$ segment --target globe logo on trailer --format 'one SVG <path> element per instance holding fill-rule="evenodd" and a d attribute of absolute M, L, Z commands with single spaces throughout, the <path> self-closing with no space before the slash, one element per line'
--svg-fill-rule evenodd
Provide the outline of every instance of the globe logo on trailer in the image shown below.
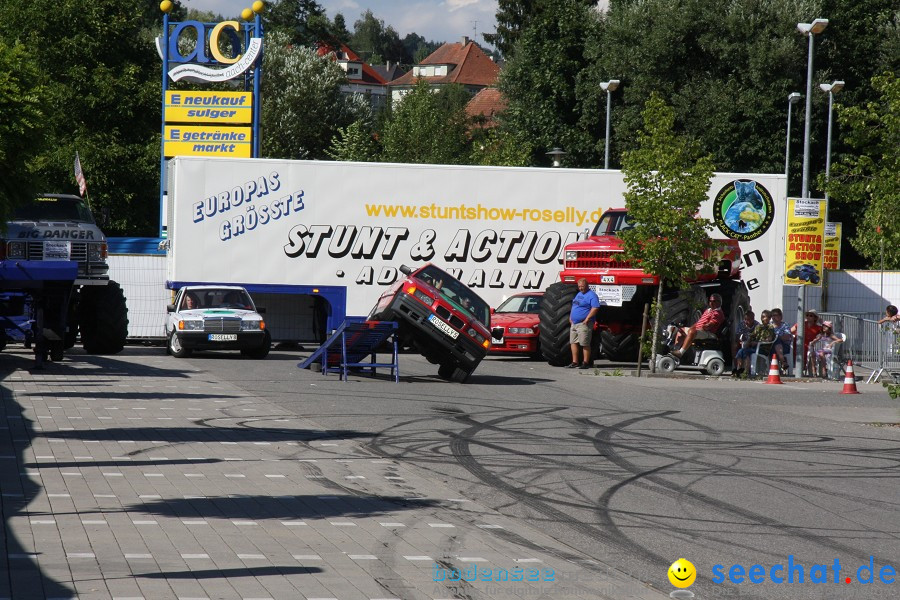
<path fill-rule="evenodd" d="M 765 187 L 753 180 L 736 180 L 722 188 L 716 195 L 713 206 L 714 220 L 719 230 L 727 237 L 741 241 L 755 240 L 764 234 L 772 224 L 774 216 L 774 203 L 771 195 Z"/>

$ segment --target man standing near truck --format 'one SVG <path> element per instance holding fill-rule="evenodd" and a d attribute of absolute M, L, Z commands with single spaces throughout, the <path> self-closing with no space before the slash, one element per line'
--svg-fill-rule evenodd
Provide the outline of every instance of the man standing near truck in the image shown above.
<path fill-rule="evenodd" d="M 573 300 L 570 316 L 570 343 L 572 355 L 572 362 L 567 368 L 589 369 L 591 365 L 591 338 L 595 319 L 600 307 L 599 299 L 595 292 L 590 289 L 585 278 L 577 280 L 578 292 Z M 583 355 L 583 362 L 579 361 Z"/>

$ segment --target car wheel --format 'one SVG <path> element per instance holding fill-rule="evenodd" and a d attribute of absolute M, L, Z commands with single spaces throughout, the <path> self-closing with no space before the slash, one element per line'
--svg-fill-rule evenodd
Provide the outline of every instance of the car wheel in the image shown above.
<path fill-rule="evenodd" d="M 438 370 L 438 376 L 442 379 L 447 380 L 451 380 L 452 377 L 456 368 L 455 364 L 451 363 L 442 363 Z"/>
<path fill-rule="evenodd" d="M 191 354 L 191 350 L 184 347 L 178 335 L 174 331 L 169 337 L 167 344 L 168 351 L 174 358 L 183 358 L 188 356 Z"/>
<path fill-rule="evenodd" d="M 792 270 L 788 270 L 786 274 L 788 278 L 794 279 L 798 277 L 798 271 L 794 269 L 790 269 Z"/>
<path fill-rule="evenodd" d="M 712 376 L 719 376 L 723 373 L 725 368 L 725 364 L 723 360 L 719 358 L 712 358 L 707 362 L 706 369 L 707 373 Z"/>
<path fill-rule="evenodd" d="M 813 285 L 820 283 L 820 278 L 818 275 L 814 274 L 810 276 L 810 280 Z"/>
<path fill-rule="evenodd" d="M 252 359 L 259 360 L 264 359 L 269 353 L 271 345 L 271 336 L 269 332 L 265 331 L 263 342 L 259 348 L 241 351 L 243 355 L 247 356 Z"/>

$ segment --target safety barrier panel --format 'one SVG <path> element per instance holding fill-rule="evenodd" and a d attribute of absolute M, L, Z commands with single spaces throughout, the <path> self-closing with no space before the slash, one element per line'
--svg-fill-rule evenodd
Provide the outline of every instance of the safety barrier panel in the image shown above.
<path fill-rule="evenodd" d="M 876 320 L 854 315 L 822 312 L 819 317 L 833 322 L 835 331 L 846 335 L 843 351 L 843 360 L 852 359 L 855 367 L 871 371 L 866 383 L 876 383 L 884 374 L 900 379 L 900 329 L 887 324 L 879 325 Z"/>

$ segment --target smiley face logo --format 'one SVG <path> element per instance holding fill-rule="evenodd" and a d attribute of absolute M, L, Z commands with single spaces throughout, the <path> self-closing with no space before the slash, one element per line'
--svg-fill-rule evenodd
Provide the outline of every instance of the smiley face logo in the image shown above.
<path fill-rule="evenodd" d="M 692 585 L 696 578 L 697 571 L 693 564 L 684 558 L 678 558 L 669 568 L 667 574 L 672 585 L 679 588 L 686 588 Z"/>

